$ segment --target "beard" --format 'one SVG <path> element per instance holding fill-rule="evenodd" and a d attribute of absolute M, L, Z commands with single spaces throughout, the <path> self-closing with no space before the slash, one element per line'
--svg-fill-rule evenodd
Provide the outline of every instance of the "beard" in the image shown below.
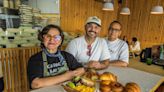
<path fill-rule="evenodd" d="M 87 32 L 86 31 L 87 36 L 94 38 L 98 37 L 97 36 L 97 32 L 91 30 Z"/>

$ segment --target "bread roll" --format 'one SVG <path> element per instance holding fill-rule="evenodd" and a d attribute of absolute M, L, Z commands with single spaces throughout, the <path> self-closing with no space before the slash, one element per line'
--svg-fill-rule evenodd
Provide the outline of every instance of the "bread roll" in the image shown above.
<path fill-rule="evenodd" d="M 128 83 L 126 84 L 124 92 L 141 92 L 139 85 L 133 82 Z"/>
<path fill-rule="evenodd" d="M 109 80 L 103 80 L 99 82 L 101 83 L 99 84 L 104 85 L 110 85 L 111 81 Z"/>
<path fill-rule="evenodd" d="M 113 74 L 109 72 L 104 72 L 104 73 L 100 75 L 100 80 L 108 80 L 112 82 L 116 82 L 117 81 L 117 77 Z"/>
<path fill-rule="evenodd" d="M 124 88 L 125 87 L 121 86 L 123 85 L 117 82 L 112 82 L 111 84 L 112 92 L 123 92 Z"/>
<path fill-rule="evenodd" d="M 111 92 L 111 89 L 109 85 L 100 85 L 100 91 L 103 92 Z"/>

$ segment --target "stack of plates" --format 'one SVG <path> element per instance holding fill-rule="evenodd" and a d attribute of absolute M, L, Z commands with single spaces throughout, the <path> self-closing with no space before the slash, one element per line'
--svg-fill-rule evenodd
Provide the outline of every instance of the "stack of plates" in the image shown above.
<path fill-rule="evenodd" d="M 48 19 L 47 24 L 51 24 L 60 25 L 60 17 L 52 17 Z"/>
<path fill-rule="evenodd" d="M 36 8 L 33 8 L 32 11 L 33 15 L 33 19 L 34 25 L 39 25 L 40 23 L 40 21 L 42 17 L 40 10 Z"/>
<path fill-rule="evenodd" d="M 5 30 L 6 26 L 6 20 L 4 19 L 0 19 L 0 28 L 4 28 Z"/>
<path fill-rule="evenodd" d="M 32 28 L 32 23 L 33 21 L 32 16 L 33 18 L 32 8 L 30 6 L 26 5 L 20 5 L 19 8 L 20 15 L 21 23 L 20 25 L 23 26 L 31 26 Z"/>

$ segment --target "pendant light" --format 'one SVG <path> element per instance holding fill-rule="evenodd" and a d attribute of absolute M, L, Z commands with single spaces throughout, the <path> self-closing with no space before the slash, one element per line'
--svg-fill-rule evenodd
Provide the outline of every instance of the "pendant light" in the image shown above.
<path fill-rule="evenodd" d="M 130 10 L 127 6 L 127 0 L 123 1 L 125 2 L 125 7 L 122 8 L 120 14 L 125 15 L 130 15 Z"/>
<path fill-rule="evenodd" d="M 158 0 L 158 2 L 157 6 L 154 6 L 151 10 L 151 14 L 163 14 L 163 6 L 161 6 L 159 5 L 160 1 L 161 0 Z"/>
<path fill-rule="evenodd" d="M 112 0 L 104 0 L 105 4 L 104 2 L 103 9 L 101 10 L 110 11 L 114 11 L 114 6 Z"/>

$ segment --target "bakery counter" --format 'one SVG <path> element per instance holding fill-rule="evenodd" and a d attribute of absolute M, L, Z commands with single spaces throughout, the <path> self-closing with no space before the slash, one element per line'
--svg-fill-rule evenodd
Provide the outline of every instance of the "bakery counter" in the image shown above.
<path fill-rule="evenodd" d="M 140 87 L 141 88 L 141 92 L 154 92 L 159 85 L 163 82 L 164 82 L 164 77 L 162 76 L 149 73 L 142 71 L 127 67 L 110 67 L 104 70 L 99 71 L 100 73 L 107 72 L 105 71 L 111 72 L 117 76 L 118 82 L 119 82 L 124 85 L 129 82 L 133 82 L 137 83 Z M 65 92 L 61 85 L 53 85 L 55 86 L 51 86 L 47 87 L 34 90 L 30 91 L 31 92 Z"/>

